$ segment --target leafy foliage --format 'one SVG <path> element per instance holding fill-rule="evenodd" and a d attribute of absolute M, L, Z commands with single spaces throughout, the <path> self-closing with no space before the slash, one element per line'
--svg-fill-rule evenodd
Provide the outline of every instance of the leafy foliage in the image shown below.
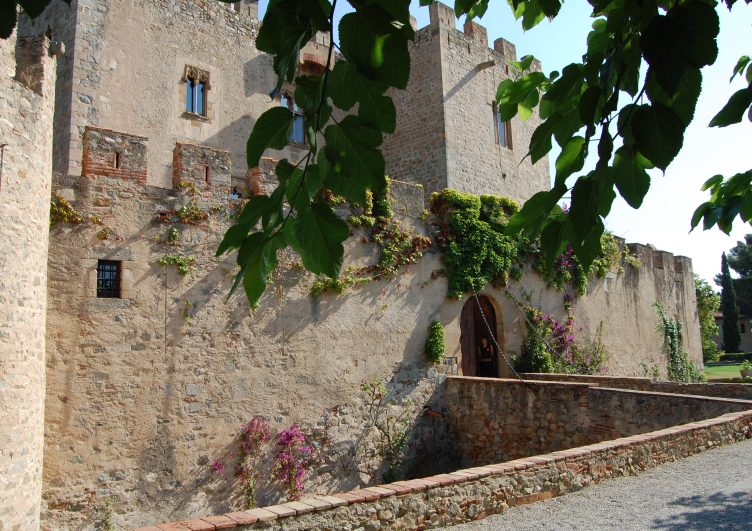
<path fill-rule="evenodd" d="M 428 336 L 425 343 L 425 352 L 428 360 L 433 363 L 439 363 L 443 360 L 445 352 L 445 336 L 443 326 L 439 320 L 434 320 L 429 324 L 428 331 Z"/>
<path fill-rule="evenodd" d="M 158 260 L 158 263 L 164 265 L 173 265 L 177 267 L 179 274 L 184 276 L 190 273 L 196 260 L 195 257 L 169 254 L 162 257 Z"/>
<path fill-rule="evenodd" d="M 552 267 L 547 267 L 541 250 L 543 237 L 532 242 L 523 236 L 510 236 L 506 230 L 507 225 L 519 210 L 519 205 L 511 199 L 489 195 L 478 196 L 447 189 L 431 196 L 431 207 L 437 234 L 436 240 L 445 262 L 450 297 L 460 297 L 462 293 L 483 289 L 487 284 L 504 285 L 510 277 L 516 280 L 521 277 L 524 263 L 530 261 L 534 270 L 546 280 L 549 286 L 561 290 L 571 284 L 579 295 L 584 295 L 587 290 L 588 276 L 570 246 L 555 258 Z M 599 253 L 594 260 L 593 274 L 602 278 L 609 271 L 622 272 L 625 254 L 622 247 L 609 232 L 601 236 L 605 253 Z"/>
<path fill-rule="evenodd" d="M 86 220 L 83 215 L 73 208 L 69 201 L 58 194 L 54 192 L 50 205 L 50 227 L 58 223 L 78 224 L 82 223 Z"/>
<path fill-rule="evenodd" d="M 670 319 L 668 318 L 662 305 L 657 301 L 653 304 L 658 314 L 659 322 L 657 329 L 662 336 L 664 341 L 663 347 L 667 356 L 667 370 L 669 380 L 681 382 L 701 382 L 705 379 L 703 374 L 690 362 L 688 354 L 684 349 L 683 342 L 683 327 L 681 322 L 678 318 Z"/>
<path fill-rule="evenodd" d="M 727 258 L 728 266 L 739 274 L 743 278 L 752 278 L 752 234 L 746 234 L 743 241 L 738 241 L 734 247 L 728 253 Z"/>
<path fill-rule="evenodd" d="M 698 318 L 700 325 L 700 332 L 703 357 L 704 361 L 718 361 L 719 352 L 713 337 L 719 335 L 719 330 L 714 315 L 718 310 L 720 306 L 720 297 L 705 280 L 694 274 L 694 280 L 698 314 Z"/>
<path fill-rule="evenodd" d="M 516 362 L 516 369 L 522 372 L 552 372 L 570 374 L 600 374 L 606 371 L 607 352 L 602 340 L 603 323 L 600 324 L 594 338 L 583 342 L 578 342 L 574 330 L 574 318 L 571 311 L 571 307 L 567 307 L 567 318 L 563 321 L 559 321 L 549 314 L 529 306 L 525 312 L 527 335 L 523 343 L 521 355 Z"/>
<path fill-rule="evenodd" d="M 379 149 L 385 133 L 393 133 L 396 119 L 393 102 L 385 93 L 389 87 L 406 88 L 410 58 L 407 45 L 414 35 L 409 19 L 409 0 L 399 0 L 386 3 L 352 2 L 355 11 L 342 17 L 339 27 L 341 60 L 334 66 L 333 41 L 330 46 L 327 64 L 320 75 L 296 75 L 300 49 L 318 31 L 332 31 L 336 1 L 306 2 L 295 0 L 281 0 L 269 4 L 257 41 L 257 48 L 272 55 L 278 81 L 272 97 L 276 95 L 285 81 L 296 83 L 294 101 L 304 113 L 309 153 L 295 166 L 286 160 L 279 161 L 276 171 L 279 185 L 271 195 L 252 198 L 234 226 L 228 231 L 216 254 L 236 249 L 239 269 L 233 290 L 242 282 L 249 301 L 254 305 L 266 286 L 267 278 L 276 265 L 276 251 L 289 245 L 299 254 L 305 267 L 315 274 L 337 279 L 343 260 L 343 242 L 349 235 L 348 225 L 334 214 L 327 197 L 333 193 L 353 203 L 364 204 L 369 191 L 377 194 L 385 192 L 384 159 Z M 249 167 L 255 167 L 265 149 L 285 147 L 293 117 L 285 108 L 273 107 L 260 116 L 248 140 L 247 153 Z M 356 106 L 358 110 L 338 120 L 332 117 L 333 109 L 350 110 Z M 327 143 L 323 148 L 317 144 L 321 134 Z M 389 215 L 379 212 L 374 204 L 374 216 Z"/>
<path fill-rule="evenodd" d="M 501 228 L 507 217 L 515 212 L 518 206 L 510 201 L 494 203 L 489 197 L 484 202 L 477 196 L 447 189 L 442 192 L 433 194 L 431 198 L 431 211 L 436 221 L 438 230 L 437 243 L 443 254 L 448 280 L 448 296 L 458 298 L 465 292 L 482 289 L 489 283 L 503 283 L 517 256 L 518 239 L 503 234 L 494 228 Z"/>
<path fill-rule="evenodd" d="M 720 307 L 723 314 L 722 328 L 723 330 L 723 342 L 724 350 L 728 352 L 738 352 L 740 347 L 741 340 L 739 328 L 739 314 L 734 287 L 730 274 L 726 255 L 724 252 L 722 256 L 721 281 L 721 292 Z"/>

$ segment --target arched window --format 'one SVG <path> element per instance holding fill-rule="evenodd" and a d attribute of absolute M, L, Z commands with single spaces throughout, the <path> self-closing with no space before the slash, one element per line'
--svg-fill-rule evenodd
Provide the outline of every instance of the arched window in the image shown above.
<path fill-rule="evenodd" d="M 207 71 L 194 67 L 186 65 L 183 80 L 186 84 L 186 88 L 185 109 L 187 113 L 204 117 L 207 117 L 208 104 L 207 99 L 207 93 L 209 88 L 209 74 Z"/>

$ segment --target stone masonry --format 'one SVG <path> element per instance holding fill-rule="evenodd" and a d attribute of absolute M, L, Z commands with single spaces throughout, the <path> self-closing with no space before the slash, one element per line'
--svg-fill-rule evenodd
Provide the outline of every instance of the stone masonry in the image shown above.
<path fill-rule="evenodd" d="M 0 41 L 0 162 L 0 236 L 0 426 L 0 529 L 35 529 L 39 527 L 43 460 L 45 384 L 45 328 L 47 308 L 47 267 L 52 149 L 52 129 L 56 60 L 50 53 L 50 41 L 45 37 L 12 38 Z"/>

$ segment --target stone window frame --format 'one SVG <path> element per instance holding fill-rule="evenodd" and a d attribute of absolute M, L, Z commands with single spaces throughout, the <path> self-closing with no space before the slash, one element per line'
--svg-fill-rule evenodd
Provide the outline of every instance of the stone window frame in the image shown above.
<path fill-rule="evenodd" d="M 513 151 L 513 138 L 511 124 L 511 120 L 502 121 L 500 111 L 495 101 L 492 105 L 492 110 L 494 137 L 495 144 L 506 148 Z M 501 134 L 502 126 L 504 132 L 503 139 Z"/>
<path fill-rule="evenodd" d="M 95 299 L 101 304 L 110 304 L 119 306 L 123 300 L 131 300 L 135 298 L 135 292 L 133 284 L 135 260 L 131 260 L 121 259 L 118 257 L 103 256 L 98 258 L 84 259 L 82 263 L 87 278 L 86 289 L 86 294 L 88 298 Z M 100 260 L 120 262 L 120 297 L 98 297 L 98 265 Z"/>
<path fill-rule="evenodd" d="M 186 64 L 181 79 L 181 86 L 185 85 L 181 93 L 181 103 L 184 111 L 182 116 L 190 119 L 210 122 L 209 103 L 209 93 L 211 89 L 210 76 L 210 72 L 206 70 L 190 65 Z M 203 108 L 204 114 L 202 114 L 189 110 L 187 92 L 187 85 L 192 82 L 197 83 L 203 84 Z"/>
<path fill-rule="evenodd" d="M 293 124 L 287 144 L 298 147 L 308 147 L 305 131 L 306 125 L 304 112 L 299 108 L 294 100 L 294 91 L 292 87 L 288 87 L 279 93 L 278 104 L 293 113 Z M 302 142 L 298 142 L 294 140 L 295 126 L 299 119 L 302 123 Z M 287 100 L 287 105 L 284 104 L 284 100 Z"/>

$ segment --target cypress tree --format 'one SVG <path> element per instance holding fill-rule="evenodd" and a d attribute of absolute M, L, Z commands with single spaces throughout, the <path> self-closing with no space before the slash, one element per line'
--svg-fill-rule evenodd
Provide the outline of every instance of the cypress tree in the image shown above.
<path fill-rule="evenodd" d="M 739 352 L 741 339 L 739 329 L 739 312 L 733 283 L 728 266 L 726 254 L 722 253 L 722 260 L 721 283 L 721 304 L 720 308 L 723 314 L 723 320 L 722 325 L 724 348 L 726 352 Z"/>

